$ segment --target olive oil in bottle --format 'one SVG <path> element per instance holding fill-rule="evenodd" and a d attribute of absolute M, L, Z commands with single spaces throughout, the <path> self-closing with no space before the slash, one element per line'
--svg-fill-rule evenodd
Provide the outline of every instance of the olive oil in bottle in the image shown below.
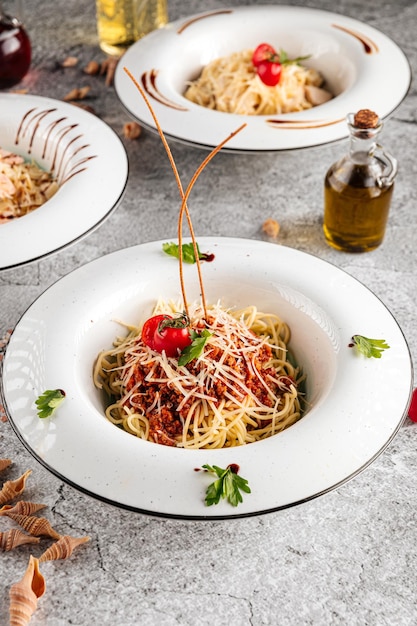
<path fill-rule="evenodd" d="M 136 41 L 152 31 L 165 25 L 168 21 L 167 0 L 96 0 L 96 7 L 97 27 L 100 45 L 103 51 L 112 56 L 120 56 Z"/>
<path fill-rule="evenodd" d="M 327 243 L 338 250 L 352 252 L 361 252 L 373 250 L 381 244 L 384 238 L 397 170 L 397 161 L 377 144 L 377 138 L 383 126 L 377 115 L 366 109 L 348 116 L 348 124 L 350 135 L 350 149 L 348 154 L 331 166 L 326 175 L 324 186 L 324 218 L 323 229 Z"/>

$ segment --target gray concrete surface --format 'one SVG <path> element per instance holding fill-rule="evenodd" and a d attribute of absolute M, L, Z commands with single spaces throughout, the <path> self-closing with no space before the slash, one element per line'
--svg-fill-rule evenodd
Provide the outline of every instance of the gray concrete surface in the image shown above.
<path fill-rule="evenodd" d="M 417 428 L 408 419 L 391 445 L 367 470 L 340 488 L 309 503 L 282 512 L 248 519 L 219 522 L 190 522 L 150 518 L 114 508 L 87 497 L 48 473 L 24 449 L 7 421 L 0 421 L 0 457 L 11 457 L 13 465 L 1 478 L 14 478 L 31 466 L 33 470 L 27 497 L 48 504 L 46 515 L 61 534 L 89 535 L 92 539 L 68 560 L 47 564 L 42 568 L 48 587 L 31 622 L 35 626 L 99 625 L 136 626 L 389 626 L 417 624 L 417 514 L 416 510 Z M 322 234 L 322 182 L 328 166 L 347 149 L 345 142 L 292 153 L 256 155 L 219 154 L 201 177 L 191 197 L 196 234 L 262 239 L 261 225 L 268 216 L 281 222 L 279 243 L 312 253 L 343 268 L 370 288 L 386 304 L 402 328 L 415 360 L 417 356 L 416 318 L 417 266 L 416 186 L 417 162 L 416 90 L 413 84 L 407 97 L 386 124 L 381 141 L 398 158 L 400 167 L 386 238 L 381 248 L 363 255 L 344 254 L 327 247 Z M 29 265 L 0 273 L 0 336 L 13 327 L 32 301 L 56 280 L 82 264 L 115 250 L 146 241 L 175 238 L 178 191 L 161 143 L 155 134 L 146 131 L 138 142 L 123 139 L 129 156 L 130 173 L 125 197 L 116 212 L 89 237 L 58 254 Z M 87 83 L 78 68 L 63 70 L 57 64 L 68 55 L 78 56 L 81 67 L 93 58 L 104 58 L 97 45 L 94 2 L 78 0 L 32 1 L 23 3 L 25 20 L 34 48 L 33 68 L 21 85 L 32 93 L 60 99 L 79 82 Z M 331 0 L 312 0 L 293 4 L 331 9 L 367 22 L 393 38 L 407 54 L 414 72 L 417 68 L 417 4 L 410 0 L 394 2 L 342 0 L 335 6 Z M 18 551 L 0 554 L 0 624 L 8 624 L 8 589 L 23 573 L 30 550 L 22 547 Z M 122 126 L 128 119 L 113 90 L 97 78 L 89 104 L 122 137 Z M 204 152 L 177 143 L 170 145 L 184 181 L 188 181 Z M 171 20 L 205 9 L 226 6 L 220 1 L 168 0 Z M 230 0 L 228 7 L 252 3 Z M 13 9 L 13 2 L 5 1 L 5 9 Z"/>

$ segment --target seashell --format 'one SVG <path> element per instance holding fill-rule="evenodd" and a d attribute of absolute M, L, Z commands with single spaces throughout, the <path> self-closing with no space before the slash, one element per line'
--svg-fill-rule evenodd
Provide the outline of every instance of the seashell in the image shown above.
<path fill-rule="evenodd" d="M 39 562 L 42 562 L 50 560 L 65 559 L 71 556 L 74 550 L 77 546 L 89 541 L 90 537 L 87 536 L 78 538 L 64 535 L 56 542 L 51 545 L 39 558 Z"/>
<path fill-rule="evenodd" d="M 62 536 L 54 530 L 49 522 L 46 518 L 19 514 L 9 513 L 8 517 L 13 520 L 29 533 L 34 536 L 47 536 L 58 539 Z"/>
<path fill-rule="evenodd" d="M 30 515 L 46 507 L 48 505 L 26 501 L 20 501 L 13 505 L 5 505 L 0 508 L 0 516 L 7 516 L 10 514 L 15 514 Z"/>
<path fill-rule="evenodd" d="M 4 532 L 0 532 L 0 548 L 5 551 L 9 551 L 21 545 L 38 543 L 40 542 L 40 538 L 28 535 L 19 529 L 11 529 Z"/>
<path fill-rule="evenodd" d="M 24 489 L 27 478 L 33 470 L 27 470 L 24 474 L 17 479 L 12 481 L 6 481 L 0 491 L 0 505 L 7 503 L 14 498 L 22 493 Z"/>
<path fill-rule="evenodd" d="M 45 581 L 43 576 L 39 570 L 39 560 L 31 555 L 29 559 L 29 563 L 25 572 L 21 580 L 11 586 L 9 594 L 10 600 L 9 610 L 10 616 L 10 626 L 26 626 L 30 620 L 37 607 L 38 599 L 45 593 Z"/>
<path fill-rule="evenodd" d="M 11 465 L 11 460 L 9 459 L 0 459 L 0 471 L 2 471 Z"/>

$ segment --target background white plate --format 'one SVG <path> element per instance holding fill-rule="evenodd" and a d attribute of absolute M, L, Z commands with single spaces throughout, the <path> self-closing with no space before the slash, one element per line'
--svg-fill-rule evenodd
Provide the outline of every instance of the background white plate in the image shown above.
<path fill-rule="evenodd" d="M 324 144 L 347 136 L 346 115 L 362 108 L 370 108 L 383 118 L 392 112 L 404 98 L 410 85 L 411 73 L 407 59 L 398 46 L 380 31 L 356 20 L 334 13 L 309 8 L 282 6 L 246 6 L 203 13 L 175 21 L 136 42 L 125 54 L 115 73 L 115 89 L 122 103 L 130 114 L 149 128 L 154 129 L 155 124 L 139 92 L 123 69 L 127 68 L 144 87 L 164 132 L 172 138 L 208 148 L 216 146 L 245 121 L 249 125 L 226 145 L 224 151 L 265 151 L 301 148 Z M 255 47 L 263 41 L 285 50 L 291 58 L 312 55 L 305 65 L 315 67 L 324 75 L 332 92 L 339 95 L 327 103 L 309 110 L 285 115 L 253 116 L 236 115 L 210 110 L 192 103 L 183 97 L 187 81 L 196 78 L 209 61 L 234 52 Z"/>
<path fill-rule="evenodd" d="M 66 102 L 38 96 L 13 94 L 0 94 L 0 146 L 29 159 L 34 159 L 40 166 L 56 175 L 61 185 L 59 190 L 48 202 L 29 214 L 5 224 L 0 224 L 0 269 L 11 268 L 40 258 L 57 251 L 90 233 L 104 221 L 117 206 L 124 193 L 128 174 L 128 164 L 126 152 L 122 143 L 114 131 L 98 117 Z"/>
<path fill-rule="evenodd" d="M 158 297 L 179 297 L 178 262 L 162 252 L 162 242 L 149 243 L 110 254 L 77 269 L 50 287 L 25 313 L 12 333 L 3 362 L 2 399 L 14 430 L 31 454 L 51 472 L 85 493 L 120 507 L 161 516 L 195 519 L 217 519 L 248 516 L 292 506 L 333 490 L 362 470 L 382 452 L 398 430 L 406 414 L 412 386 L 412 365 L 404 336 L 389 311 L 366 287 L 338 268 L 315 257 L 293 249 L 258 241 L 222 238 L 200 238 L 201 251 L 215 253 L 214 261 L 202 265 L 207 299 L 212 302 L 222 298 L 225 306 L 256 304 L 260 309 L 278 312 L 292 327 L 291 347 L 308 376 L 307 397 L 311 407 L 304 417 L 287 431 L 261 442 L 232 449 L 192 451 L 166 447 L 137 439 L 107 421 L 103 413 L 103 399 L 92 383 L 92 366 L 99 351 L 109 347 L 122 329 L 115 319 L 135 324 L 145 321 Z M 204 506 L 205 489 L 213 477 L 194 470 L 206 463 L 222 466 L 237 462 L 252 491 L 236 509 L 226 502 L 210 507 Z M 38 419 L 34 402 L 45 389 L 62 388 L 68 395 L 53 418 Z M 348 346 L 354 333 L 386 340 L 390 346 L 380 359 L 367 359 Z M 199 298 L 195 266 L 184 267 L 188 299 Z"/>

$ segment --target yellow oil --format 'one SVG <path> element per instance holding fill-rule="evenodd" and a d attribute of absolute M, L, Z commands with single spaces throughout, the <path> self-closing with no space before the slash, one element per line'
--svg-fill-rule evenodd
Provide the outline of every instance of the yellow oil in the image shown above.
<path fill-rule="evenodd" d="M 339 250 L 350 252 L 364 252 L 373 250 L 381 244 L 384 238 L 394 185 L 380 188 L 375 182 L 375 177 L 370 174 L 366 166 L 356 165 L 342 182 L 335 168 L 331 168 L 325 177 L 324 196 L 324 219 L 323 228 L 327 243 Z"/>
<path fill-rule="evenodd" d="M 97 29 L 101 48 L 108 54 L 119 56 L 136 41 L 152 31 L 165 25 L 168 21 L 167 6 L 167 0 L 96 0 Z"/>

